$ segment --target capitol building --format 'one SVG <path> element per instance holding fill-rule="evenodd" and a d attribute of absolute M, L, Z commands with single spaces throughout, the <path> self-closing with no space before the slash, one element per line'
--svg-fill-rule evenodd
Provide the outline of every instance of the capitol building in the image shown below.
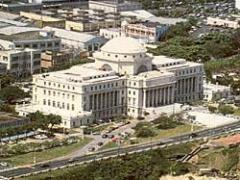
<path fill-rule="evenodd" d="M 33 77 L 33 97 L 31 105 L 18 106 L 17 109 L 20 115 L 25 116 L 31 112 L 35 112 L 38 110 L 46 114 L 52 113 L 57 114 L 62 116 L 62 125 L 67 128 L 76 127 L 89 124 L 95 121 L 107 119 L 122 115 L 126 115 L 134 117 L 142 117 L 150 109 L 175 103 L 183 103 L 195 101 L 203 98 L 203 79 L 202 77 L 204 72 L 202 64 L 187 61 L 183 59 L 178 59 L 168 58 L 164 56 L 155 56 L 148 54 L 146 48 L 141 45 L 137 40 L 129 37 L 119 37 L 109 41 L 98 51 L 92 55 L 96 62 L 74 66 L 66 70 L 35 75 Z"/>

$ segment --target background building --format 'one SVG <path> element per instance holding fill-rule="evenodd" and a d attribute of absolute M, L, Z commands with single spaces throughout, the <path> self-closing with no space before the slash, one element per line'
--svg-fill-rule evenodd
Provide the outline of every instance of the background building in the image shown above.
<path fill-rule="evenodd" d="M 235 0 L 235 8 L 240 9 L 240 0 Z"/>
<path fill-rule="evenodd" d="M 41 53 L 41 68 L 47 69 L 62 65 L 67 64 L 69 64 L 70 63 L 72 58 L 72 54 L 70 52 L 66 51 L 54 52 L 56 51 L 48 51 Z"/>
<path fill-rule="evenodd" d="M 142 9 L 142 7 L 140 3 L 130 1 L 120 0 L 108 0 L 100 1 L 90 0 L 89 3 L 89 9 L 98 10 L 103 10 L 105 12 L 115 12 L 130 11 Z"/>
<path fill-rule="evenodd" d="M 43 51 L 48 50 L 59 51 L 61 47 L 61 39 L 56 37 L 55 38 L 54 32 L 44 31 L 38 28 L 28 27 L 8 26 L 9 27 L 0 28 L 0 44 L 3 46 L 7 46 L 11 44 L 11 46 L 15 46 L 17 48 L 23 48 L 40 49 Z M 14 47 L 4 47 L 5 49 L 12 48 Z"/>
<path fill-rule="evenodd" d="M 228 19 L 224 19 L 218 18 L 208 17 L 207 20 L 207 25 L 214 26 L 218 26 L 227 28 L 231 28 L 236 29 L 240 27 L 239 21 L 240 20 L 236 18 Z"/>
<path fill-rule="evenodd" d="M 27 49 L 14 49 L 4 50 L 0 50 L 0 63 L 6 66 L 6 72 L 11 74 L 17 77 L 25 77 L 31 74 L 38 73 L 40 72 L 41 68 L 40 64 L 41 60 L 41 51 L 32 49 L 25 48 Z"/>
<path fill-rule="evenodd" d="M 147 22 L 149 21 L 143 22 L 129 23 L 125 21 L 123 21 L 121 25 L 121 28 L 116 28 L 100 29 L 100 36 L 104 37 L 107 39 L 112 39 L 114 38 L 123 36 L 135 38 L 139 40 L 140 42 L 145 43 L 153 43 L 158 41 L 164 37 L 169 27 L 170 26 L 165 25 L 161 25 L 160 23 Z"/>
<path fill-rule="evenodd" d="M 50 32 L 54 32 L 55 36 L 62 39 L 61 40 L 62 44 L 66 47 L 72 48 L 77 50 L 79 52 L 75 52 L 78 53 L 82 50 L 86 50 L 90 52 L 100 49 L 100 48 L 106 41 L 104 38 L 88 34 L 84 33 L 76 32 L 62 29 L 56 28 L 46 27 L 42 29 Z"/>
<path fill-rule="evenodd" d="M 220 100 L 224 98 L 226 99 L 230 97 L 231 95 L 231 87 L 215 84 L 212 84 L 209 82 L 210 83 L 204 82 L 203 86 L 204 90 L 204 100 L 209 101 L 215 101 Z"/>
<path fill-rule="evenodd" d="M 59 28 L 65 28 L 65 20 L 63 19 L 53 17 L 32 12 L 27 12 L 21 11 L 20 14 L 20 16 L 28 19 L 32 21 L 33 21 L 34 25 L 37 27 L 42 28 L 46 26 L 54 27 Z"/>

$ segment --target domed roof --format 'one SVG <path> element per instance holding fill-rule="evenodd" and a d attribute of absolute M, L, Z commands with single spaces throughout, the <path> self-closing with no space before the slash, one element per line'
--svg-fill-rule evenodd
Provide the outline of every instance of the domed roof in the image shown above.
<path fill-rule="evenodd" d="M 144 53 L 146 52 L 146 48 L 142 46 L 142 44 L 138 42 L 139 41 L 133 38 L 127 37 L 119 37 L 109 40 L 101 49 L 101 51 L 110 53 L 121 54 L 133 54 Z"/>

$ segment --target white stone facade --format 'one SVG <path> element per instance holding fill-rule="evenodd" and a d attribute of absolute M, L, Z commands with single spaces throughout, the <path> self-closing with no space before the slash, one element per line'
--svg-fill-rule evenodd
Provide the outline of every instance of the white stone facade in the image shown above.
<path fill-rule="evenodd" d="M 33 98 L 32 109 L 43 111 L 45 113 L 56 113 L 62 115 L 63 119 L 63 126 L 71 128 L 76 126 L 88 124 L 95 120 L 104 119 L 108 119 L 116 116 L 125 115 L 136 117 L 143 116 L 146 110 L 178 102 L 191 102 L 202 98 L 202 84 L 203 66 L 200 64 L 188 62 L 182 59 L 178 60 L 164 57 L 155 57 L 146 53 L 146 49 L 134 39 L 127 37 L 122 37 L 111 40 L 102 47 L 101 50 L 94 53 L 95 63 L 75 66 L 67 70 L 43 74 L 34 76 L 33 81 L 34 85 L 33 90 Z M 18 112 L 22 112 L 27 113 L 26 107 L 18 108 Z"/>

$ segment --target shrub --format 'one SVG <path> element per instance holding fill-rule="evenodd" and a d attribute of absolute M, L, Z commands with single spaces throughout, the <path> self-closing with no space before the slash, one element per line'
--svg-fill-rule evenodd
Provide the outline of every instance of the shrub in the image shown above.
<path fill-rule="evenodd" d="M 232 106 L 226 105 L 220 105 L 218 109 L 220 113 L 222 113 L 224 115 L 229 114 L 233 114 L 234 112 L 234 108 Z"/>

